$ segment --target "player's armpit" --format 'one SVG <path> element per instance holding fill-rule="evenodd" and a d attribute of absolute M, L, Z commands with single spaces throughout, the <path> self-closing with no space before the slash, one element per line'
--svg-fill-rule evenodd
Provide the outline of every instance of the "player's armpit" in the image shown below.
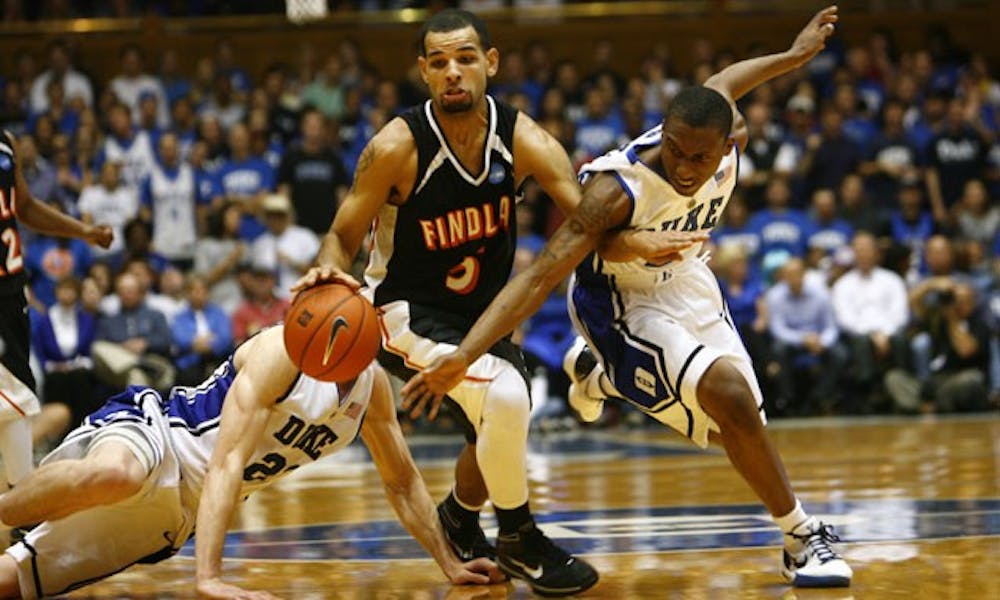
<path fill-rule="evenodd" d="M 353 184 L 341 203 L 316 259 L 317 265 L 332 265 L 347 271 L 378 211 L 394 195 L 405 197 L 413 186 L 416 175 L 416 144 L 408 127 L 402 119 L 396 118 L 391 121 L 371 139 L 363 151 L 356 167 Z"/>

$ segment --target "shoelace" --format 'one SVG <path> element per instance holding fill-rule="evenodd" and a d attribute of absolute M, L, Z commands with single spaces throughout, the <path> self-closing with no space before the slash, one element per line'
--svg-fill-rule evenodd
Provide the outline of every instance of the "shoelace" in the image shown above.
<path fill-rule="evenodd" d="M 831 548 L 830 544 L 842 541 L 834 532 L 832 526 L 825 524 L 821 524 L 819 528 L 807 534 L 802 535 L 791 533 L 792 537 L 800 541 L 813 552 L 822 563 L 839 558 L 839 555 Z"/>

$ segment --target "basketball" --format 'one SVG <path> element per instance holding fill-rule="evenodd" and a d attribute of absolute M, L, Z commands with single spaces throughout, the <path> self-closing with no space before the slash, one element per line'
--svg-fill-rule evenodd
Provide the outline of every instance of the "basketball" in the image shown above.
<path fill-rule="evenodd" d="M 374 358 L 379 348 L 381 340 L 374 307 L 368 300 L 345 285 L 338 283 L 319 284 L 299 294 L 290 308 L 284 323 L 284 345 L 289 358 L 305 375 L 321 381 L 336 382 L 350 381 L 359 375 Z"/>

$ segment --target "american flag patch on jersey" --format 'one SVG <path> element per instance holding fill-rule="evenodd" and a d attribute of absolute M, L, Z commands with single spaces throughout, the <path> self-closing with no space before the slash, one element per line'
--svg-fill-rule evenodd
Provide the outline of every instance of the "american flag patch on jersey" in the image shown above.
<path fill-rule="evenodd" d="M 729 177 L 732 171 L 732 165 L 728 165 L 728 166 L 721 170 L 717 172 L 714 176 L 714 180 L 718 183 L 722 182 L 725 179 Z"/>
<path fill-rule="evenodd" d="M 362 410 L 362 406 L 360 403 L 352 401 L 345 410 L 345 415 L 352 419 L 357 419 L 360 414 Z"/>

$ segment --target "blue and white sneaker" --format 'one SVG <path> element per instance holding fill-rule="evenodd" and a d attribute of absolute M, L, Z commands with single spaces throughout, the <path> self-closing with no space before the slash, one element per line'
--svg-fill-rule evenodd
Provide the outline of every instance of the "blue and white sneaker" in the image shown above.
<path fill-rule="evenodd" d="M 582 337 L 577 336 L 573 344 L 564 356 L 563 367 L 571 382 L 568 393 L 568 401 L 571 409 L 580 421 L 587 423 L 592 423 L 598 420 L 602 414 L 604 403 L 604 397 L 591 395 L 588 391 L 594 388 L 600 389 L 599 383 L 591 380 L 600 375 L 594 375 L 598 362 Z"/>
<path fill-rule="evenodd" d="M 841 556 L 830 545 L 841 540 L 834 534 L 832 526 L 823 523 L 814 518 L 810 518 L 787 535 L 794 539 L 802 548 L 797 552 L 790 551 L 787 547 L 783 550 L 783 559 L 780 571 L 785 580 L 797 587 L 849 587 L 853 573 L 851 568 Z"/>

